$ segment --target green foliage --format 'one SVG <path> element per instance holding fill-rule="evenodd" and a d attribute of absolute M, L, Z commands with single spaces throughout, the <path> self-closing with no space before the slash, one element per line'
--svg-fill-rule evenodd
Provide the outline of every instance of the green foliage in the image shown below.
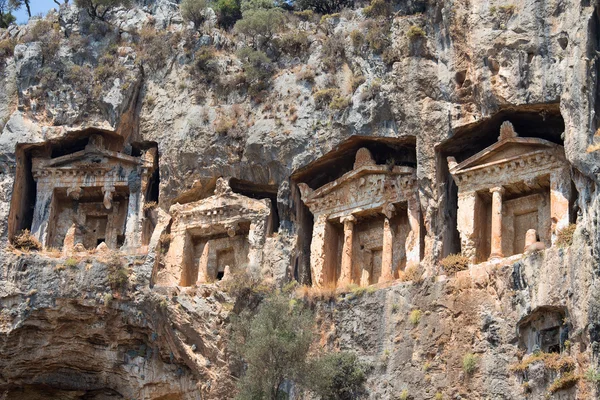
<path fill-rule="evenodd" d="M 323 400 L 345 400 L 356 399 L 363 391 L 363 385 L 366 380 L 366 372 L 368 368 L 366 364 L 360 362 L 355 354 L 346 352 L 326 354 L 309 363 L 308 376 L 308 387 Z"/>
<path fill-rule="evenodd" d="M 238 51 L 237 55 L 241 59 L 244 71 L 245 79 L 250 85 L 251 92 L 256 93 L 266 88 L 268 84 L 268 81 L 273 72 L 273 67 L 270 60 L 265 53 L 248 47 L 245 47 Z"/>
<path fill-rule="evenodd" d="M 302 380 L 305 369 L 307 355 L 313 339 L 314 317 L 310 311 L 300 306 L 290 306 L 290 301 L 285 297 L 278 294 L 265 300 L 260 306 L 255 316 L 243 315 L 238 318 L 234 319 L 233 332 L 233 342 L 239 346 L 238 351 L 246 362 L 248 367 L 245 375 L 238 383 L 239 393 L 236 399 L 279 399 L 281 394 L 280 387 L 284 380 L 288 379 L 298 382 Z"/>
<path fill-rule="evenodd" d="M 311 43 L 308 34 L 304 31 L 299 30 L 295 30 L 290 32 L 284 33 L 279 40 L 279 48 L 283 53 L 288 54 L 292 56 L 300 56 L 304 54 L 309 50 Z"/>
<path fill-rule="evenodd" d="M 31 17 L 31 9 L 30 4 L 31 6 L 31 0 L 9 0 L 8 4 L 13 10 L 17 10 L 25 6 L 25 7 L 27 11 L 28 17 Z"/>
<path fill-rule="evenodd" d="M 15 22 L 16 18 L 14 16 L 11 12 L 13 8 L 10 3 L 5 0 L 0 0 L 0 28 L 8 28 L 8 26 L 14 22 Z"/>
<path fill-rule="evenodd" d="M 109 283 L 113 289 L 118 289 L 124 287 L 128 283 L 130 270 L 123 265 L 123 261 L 121 257 L 117 254 L 113 254 L 107 259 L 108 275 L 108 279 Z"/>
<path fill-rule="evenodd" d="M 158 70 L 166 65 L 167 61 L 172 55 L 173 49 L 176 48 L 179 37 L 163 30 L 156 30 L 155 28 L 146 26 L 147 27 L 142 28 L 139 34 L 138 53 L 140 59 L 144 65 L 155 71 Z"/>
<path fill-rule="evenodd" d="M 472 353 L 468 353 L 463 356 L 462 364 L 464 373 L 468 375 L 472 375 L 475 371 L 477 368 L 478 361 L 478 357 Z"/>
<path fill-rule="evenodd" d="M 425 31 L 420 26 L 414 25 L 409 28 L 409 29 L 406 34 L 409 39 L 414 40 L 425 37 Z"/>
<path fill-rule="evenodd" d="M 591 367 L 586 371 L 584 376 L 587 381 L 595 384 L 596 385 L 600 385 L 600 370 Z"/>
<path fill-rule="evenodd" d="M 443 400 L 443 394 L 440 392 L 436 392 L 435 396 L 434 397 L 435 400 Z"/>
<path fill-rule="evenodd" d="M 452 274 L 464 270 L 468 269 L 469 263 L 470 265 L 470 260 L 465 256 L 461 254 L 451 254 L 440 260 L 440 264 L 444 270 L 448 274 Z"/>
<path fill-rule="evenodd" d="M 334 96 L 331 101 L 329 105 L 329 108 L 333 110 L 343 110 L 349 107 L 351 103 L 351 101 L 349 97 L 343 96 Z M 367 289 L 365 288 L 361 288 L 365 290 Z"/>
<path fill-rule="evenodd" d="M 214 48 L 209 46 L 202 46 L 194 55 L 193 66 L 195 67 L 191 70 L 191 74 L 198 82 L 205 83 L 212 83 L 218 80 L 218 65 L 216 57 L 216 52 Z"/>
<path fill-rule="evenodd" d="M 76 268 L 78 264 L 78 260 L 77 259 L 73 257 L 68 257 L 70 258 L 67 258 L 64 264 L 67 267 L 72 268 Z"/>
<path fill-rule="evenodd" d="M 1 40 L 0 41 L 0 70 L 1 70 L 3 66 L 2 65 L 5 61 L 6 60 L 14 55 L 14 49 L 16 45 L 16 41 L 10 38 L 7 39 Z"/>
<path fill-rule="evenodd" d="M 353 30 L 350 34 L 350 36 L 353 46 L 355 49 L 359 49 L 362 45 L 364 42 L 365 38 L 361 31 L 359 30 Z"/>
<path fill-rule="evenodd" d="M 218 16 L 218 23 L 221 27 L 226 28 L 230 28 L 242 17 L 240 1 L 238 0 L 217 0 L 214 8 Z"/>
<path fill-rule="evenodd" d="M 128 8 L 132 6 L 132 0 L 75 0 L 75 4 L 79 7 L 85 9 L 92 20 L 98 19 L 104 21 L 108 12 L 115 8 L 120 7 L 124 7 Z"/>
<path fill-rule="evenodd" d="M 277 7 L 273 0 L 242 0 L 240 8 L 243 13 L 249 10 L 264 9 L 271 9 Z"/>
<path fill-rule="evenodd" d="M 392 44 L 389 37 L 390 31 L 390 25 L 388 22 L 376 21 L 370 21 L 367 25 L 367 33 L 365 39 L 372 51 L 377 54 L 380 54 Z"/>
<path fill-rule="evenodd" d="M 308 10 L 299 11 L 295 11 L 294 14 L 295 15 L 299 18 L 304 21 L 309 21 L 314 19 L 315 14 L 313 10 L 307 9 Z"/>
<path fill-rule="evenodd" d="M 314 93 L 315 104 L 316 108 L 322 108 L 326 105 L 330 104 L 333 98 L 340 95 L 339 89 L 333 88 L 323 89 L 318 91 Z"/>
<path fill-rule="evenodd" d="M 206 18 L 206 10 L 208 6 L 207 0 L 182 0 L 180 7 L 182 18 L 187 22 L 192 22 L 197 30 L 201 28 Z"/>
<path fill-rule="evenodd" d="M 391 13 L 391 6 L 389 2 L 385 0 L 371 0 L 370 5 L 364 8 L 363 11 L 364 15 L 371 18 L 382 17 L 388 17 Z"/>
<path fill-rule="evenodd" d="M 411 311 L 409 318 L 410 322 L 414 325 L 418 325 L 421 319 L 422 315 L 422 311 L 418 309 L 414 309 L 416 310 Z"/>
<path fill-rule="evenodd" d="M 41 42 L 42 53 L 45 64 L 49 64 L 57 55 L 62 37 L 59 28 L 58 24 L 54 24 L 50 21 L 45 19 L 41 19 L 34 24 L 23 38 L 23 42 Z"/>
<path fill-rule="evenodd" d="M 252 38 L 253 42 L 257 45 L 260 44 L 260 40 L 268 41 L 284 26 L 285 16 L 283 11 L 279 8 L 271 8 L 267 9 L 263 8 L 257 8 L 255 9 L 249 9 L 243 12 L 243 16 L 241 20 L 237 21 L 234 28 L 237 32 Z"/>
<path fill-rule="evenodd" d="M 344 45 L 345 37 L 338 33 L 330 36 L 323 42 L 321 52 L 322 61 L 325 67 L 330 70 L 335 70 L 346 58 Z"/>
<path fill-rule="evenodd" d="M 409 398 L 409 393 L 408 389 L 403 389 L 401 393 L 400 392 L 399 400 L 408 400 Z"/>
<path fill-rule="evenodd" d="M 317 13 L 322 14 L 329 14 L 336 13 L 340 11 L 345 8 L 352 8 L 354 5 L 354 0 L 294 0 L 294 7 L 299 10 L 311 10 Z"/>

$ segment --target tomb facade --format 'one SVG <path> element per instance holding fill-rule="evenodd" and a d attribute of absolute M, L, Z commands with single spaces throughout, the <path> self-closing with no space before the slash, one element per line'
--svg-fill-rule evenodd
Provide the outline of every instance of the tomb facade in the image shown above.
<path fill-rule="evenodd" d="M 304 183 L 298 183 L 302 200 L 314 215 L 314 222 L 310 256 L 312 280 L 314 286 L 343 286 L 353 283 L 363 286 L 394 280 L 406 266 L 419 263 L 421 256 L 421 220 L 416 181 L 416 171 L 413 167 L 401 166 L 377 165 L 368 149 L 360 148 L 356 154 L 353 169 L 337 179 L 314 190 Z"/>
<path fill-rule="evenodd" d="M 460 234 L 462 254 L 466 256 L 474 263 L 524 253 L 531 245 L 532 237 L 536 237 L 536 249 L 555 243 L 557 232 L 569 225 L 569 204 L 571 197 L 571 171 L 562 146 L 539 138 L 519 137 L 510 122 L 506 121 L 501 125 L 500 134 L 497 142 L 460 163 L 452 157 L 448 157 L 449 170 L 458 188 L 458 202 L 457 225 Z"/>
<path fill-rule="evenodd" d="M 518 323 L 519 346 L 528 354 L 540 351 L 547 353 L 557 353 L 561 352 L 565 342 L 568 338 L 569 332 L 569 327 L 566 321 L 564 312 L 561 308 L 544 306 L 536 309 Z"/>
<path fill-rule="evenodd" d="M 144 218 L 143 207 L 148 181 L 155 167 L 156 149 L 147 150 L 139 158 L 107 149 L 104 145 L 104 138 L 100 135 L 91 135 L 86 146 L 83 150 L 55 158 L 45 155 L 33 156 L 32 161 L 32 171 L 36 186 L 36 198 L 31 232 L 40 242 L 44 248 L 62 248 L 66 255 L 79 243 L 88 250 L 94 249 L 103 242 L 110 249 L 121 248 L 131 253 L 143 252 L 142 235 Z"/>
<path fill-rule="evenodd" d="M 165 271 L 158 274 L 157 284 L 187 286 L 221 280 L 229 274 L 245 269 L 255 276 L 259 274 L 263 256 L 263 249 L 271 217 L 271 205 L 269 199 L 258 200 L 233 192 L 227 179 L 219 178 L 213 196 L 197 201 L 185 204 L 175 204 L 169 209 L 172 219 L 170 244 L 165 261 Z"/>

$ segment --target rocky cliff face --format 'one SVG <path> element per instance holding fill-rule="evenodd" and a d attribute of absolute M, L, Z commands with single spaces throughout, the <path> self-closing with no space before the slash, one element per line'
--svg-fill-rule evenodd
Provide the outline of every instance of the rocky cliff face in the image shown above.
<path fill-rule="evenodd" d="M 267 48 L 273 71 L 265 91 L 254 92 L 237 50 L 249 39 L 215 28 L 210 17 L 201 35 L 183 22 L 176 2 L 158 0 L 110 15 L 111 25 L 94 22 L 82 10 L 66 5 L 43 21 L 0 31 L 0 40 L 13 42 L 15 52 L 0 53 L 0 227 L 2 246 L 0 288 L 0 392 L 4 398 L 95 398 L 218 399 L 231 397 L 234 381 L 225 346 L 230 299 L 213 285 L 196 289 L 151 287 L 152 271 L 161 250 L 150 247 L 147 256 L 127 258 L 128 282 L 115 284 L 109 263 L 96 254 L 65 268 L 65 260 L 50 254 L 14 251 L 8 240 L 23 226 L 19 215 L 26 215 L 28 152 L 43 144 L 68 147 L 92 129 L 110 134 L 126 148 L 157 146 L 159 154 L 158 208 L 166 212 L 173 203 L 199 199 L 211 195 L 217 177 L 227 176 L 275 191 L 280 224 L 278 234 L 268 240 L 269 256 L 264 260 L 269 279 L 281 284 L 292 279 L 295 259 L 299 260 L 303 281 L 310 283 L 303 238 L 308 228 L 296 186 L 328 172 L 302 169 L 352 137 L 366 143 L 371 139 L 414 148 L 425 234 L 422 282 L 398 283 L 361 296 L 350 295 L 318 305 L 322 346 L 355 351 L 373 366 L 368 379 L 369 398 L 456 398 L 483 399 L 544 398 L 560 371 L 530 369 L 526 388 L 522 372 L 510 370 L 519 360 L 520 323 L 538 310 L 559 310 L 569 321 L 570 356 L 582 378 L 551 395 L 557 399 L 593 398 L 596 388 L 582 377 L 587 368 L 597 366 L 600 318 L 596 299 L 599 246 L 597 221 L 598 139 L 600 16 L 597 2 L 564 0 L 514 2 L 458 1 L 405 2 L 385 24 L 371 22 L 360 8 L 317 21 L 292 18 L 287 28 L 303 35 L 303 46 Z M 445 163 L 448 154 L 470 155 L 497 139 L 497 125 L 510 119 L 523 137 L 530 131 L 562 144 L 574 175 L 577 226 L 572 246 L 566 249 L 554 248 L 506 263 L 483 264 L 446 278 L 438 261 L 459 249 L 455 222 L 456 195 Z M 463 357 L 472 352 L 478 361 L 475 373 L 464 372 Z M 210 48 L 210 63 L 201 64 L 199 52 Z M 416 324 L 412 312 L 423 313 Z"/>

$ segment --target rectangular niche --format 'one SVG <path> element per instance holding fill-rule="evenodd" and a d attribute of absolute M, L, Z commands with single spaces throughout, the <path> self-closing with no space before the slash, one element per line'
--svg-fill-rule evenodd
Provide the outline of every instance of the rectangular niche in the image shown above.
<path fill-rule="evenodd" d="M 491 222 L 492 218 L 491 205 L 491 194 L 487 191 L 481 191 L 476 193 L 474 216 L 474 229 L 473 240 L 475 241 L 476 251 L 476 262 L 483 262 L 488 260 L 491 250 Z"/>
<path fill-rule="evenodd" d="M 181 285 L 186 286 L 192 285 L 198 280 L 205 282 L 210 282 L 222 279 L 224 275 L 227 265 L 231 273 L 245 269 L 248 262 L 249 247 L 248 236 L 250 224 L 241 222 L 233 237 L 231 237 L 226 233 L 221 233 L 208 236 L 195 235 L 193 231 L 190 233 L 193 244 L 192 250 L 193 254 L 192 258 L 182 272 L 182 281 Z"/>
<path fill-rule="evenodd" d="M 64 240 L 70 228 L 75 225 L 75 237 L 74 243 L 81 243 L 88 250 L 94 249 L 103 241 L 110 249 L 117 249 L 119 245 L 119 238 L 124 236 L 128 205 L 128 195 L 124 190 L 120 190 L 114 195 L 111 209 L 106 209 L 103 203 L 103 195 L 100 188 L 88 187 L 83 189 L 79 200 L 74 200 L 68 197 L 64 188 L 55 188 L 51 206 L 47 243 L 47 246 L 59 249 L 63 247 Z"/>
<path fill-rule="evenodd" d="M 504 256 L 509 256 L 524 253 L 526 232 L 530 229 L 535 229 L 539 237 L 540 241 L 547 244 L 551 243 L 550 191 L 547 187 L 540 192 L 531 194 L 531 191 L 525 190 L 507 196 L 508 200 L 504 201 L 502 213 L 502 247 Z M 507 193 L 516 191 L 517 190 L 508 186 Z"/>

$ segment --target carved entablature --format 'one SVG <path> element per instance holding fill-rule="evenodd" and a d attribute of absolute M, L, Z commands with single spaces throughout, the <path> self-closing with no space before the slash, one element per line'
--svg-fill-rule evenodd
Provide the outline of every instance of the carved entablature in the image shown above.
<path fill-rule="evenodd" d="M 474 155 L 461 163 L 457 163 L 453 157 L 448 157 L 449 170 L 461 192 L 483 190 L 499 184 L 513 184 L 524 181 L 530 181 L 542 175 L 546 175 L 552 171 L 564 168 L 566 162 L 562 146 L 540 138 L 523 138 L 503 132 L 500 136 L 498 142 Z M 508 131 L 507 127 L 503 128 Z"/>
<path fill-rule="evenodd" d="M 34 157 L 32 161 L 32 174 L 38 185 L 69 188 L 76 187 L 123 186 L 127 186 L 132 172 L 143 179 L 153 173 L 155 162 L 155 151 L 151 150 L 146 152 L 140 157 L 135 157 L 104 148 L 102 137 L 98 135 L 92 135 L 85 149 L 71 154 L 55 158 L 48 158 Z"/>
<path fill-rule="evenodd" d="M 341 177 L 315 190 L 310 189 L 306 184 L 300 182 L 299 187 L 303 201 L 309 208 L 315 217 L 324 214 L 333 219 L 350 213 L 354 210 L 362 210 L 382 208 L 387 204 L 392 204 L 407 201 L 415 196 L 417 190 L 416 183 L 416 170 L 410 167 L 396 166 L 391 169 L 386 165 L 361 164 L 357 168 L 345 174 Z"/>
<path fill-rule="evenodd" d="M 173 218 L 173 230 L 185 230 L 195 228 L 199 229 L 212 227 L 214 229 L 215 225 L 228 226 L 243 221 L 251 222 L 269 219 L 270 211 L 270 199 L 265 199 L 259 200 L 251 198 L 232 192 L 226 179 L 219 178 L 214 195 L 205 199 L 190 203 L 184 204 L 176 204 L 171 207 L 170 212 Z"/>

